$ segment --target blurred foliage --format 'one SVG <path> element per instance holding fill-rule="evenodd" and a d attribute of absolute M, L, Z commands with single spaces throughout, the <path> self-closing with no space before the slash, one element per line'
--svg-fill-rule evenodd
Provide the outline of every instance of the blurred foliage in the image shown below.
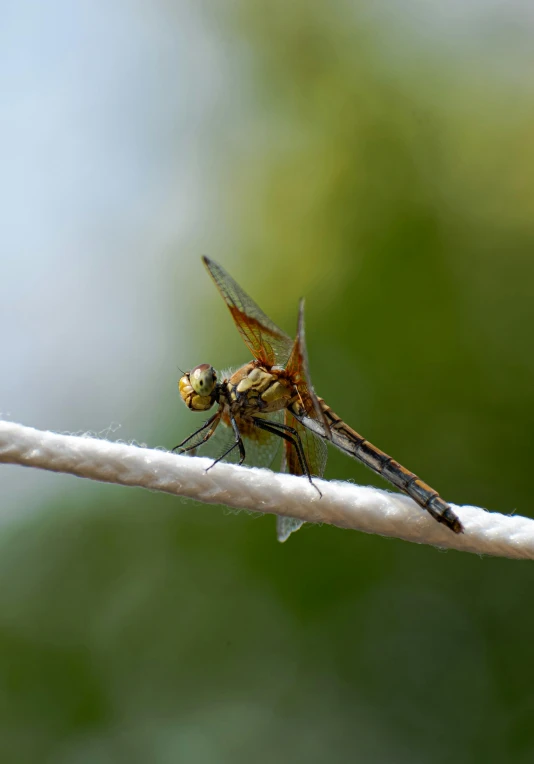
<path fill-rule="evenodd" d="M 7 762 L 245 762 L 358 760 L 368 762 L 528 762 L 534 755 L 533 615 L 527 607 L 534 578 L 531 564 L 475 557 L 327 528 L 306 528 L 281 547 L 274 540 L 274 522 L 120 488 L 94 487 L 81 498 L 74 491 L 30 519 L 4 528 L 0 541 L 0 758 Z M 484 76 L 486 51 L 461 63 L 371 20 L 367 4 L 331 6 L 321 2 L 240 2 L 204 10 L 237 62 L 231 111 L 212 134 L 210 150 L 224 167 L 217 179 L 225 251 L 211 252 L 276 321 L 290 331 L 300 294 L 306 294 L 308 345 L 316 388 L 342 417 L 454 501 L 529 514 L 532 449 L 533 207 L 533 105 L 527 87 Z M 194 331 L 218 327 L 211 337 L 214 364 L 246 360 L 246 353 L 215 291 L 207 315 Z M 384 484 L 340 454 L 331 453 L 327 476 Z M 166 431 L 154 432 L 154 441 L 174 445 L 178 429 L 172 412 Z M 184 431 L 197 420 L 183 417 Z"/>

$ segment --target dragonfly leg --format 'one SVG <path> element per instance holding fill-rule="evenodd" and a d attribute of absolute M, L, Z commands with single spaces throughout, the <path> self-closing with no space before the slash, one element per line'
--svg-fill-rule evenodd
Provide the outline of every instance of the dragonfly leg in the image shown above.
<path fill-rule="evenodd" d="M 236 421 L 232 415 L 231 418 L 231 422 L 234 433 L 236 437 L 236 444 L 238 447 L 240 454 L 240 459 L 238 463 L 240 466 L 244 462 L 246 457 L 246 453 L 243 441 Z"/>
<path fill-rule="evenodd" d="M 306 476 L 311 484 L 317 491 L 322 498 L 322 493 L 312 480 L 301 439 L 299 433 L 291 426 L 278 422 L 274 422 L 257 417 L 253 417 L 254 424 L 258 427 L 272 434 L 277 435 L 292 444 L 296 450 L 302 473 Z"/>
<path fill-rule="evenodd" d="M 213 468 L 217 463 L 223 460 L 237 447 L 240 453 L 240 459 L 238 463 L 240 465 L 245 461 L 246 453 L 237 423 L 234 417 L 230 413 L 230 420 L 234 431 L 235 439 L 234 443 L 220 456 L 207 468 L 206 472 Z"/>
<path fill-rule="evenodd" d="M 188 448 L 183 448 L 186 443 L 187 443 L 196 436 L 211 425 L 219 415 L 219 411 L 212 416 L 199 428 L 179 444 L 172 449 L 172 452 L 182 448 L 184 453 L 198 447 L 209 439 L 212 435 L 216 427 L 211 428 L 202 440 L 194 445 Z"/>

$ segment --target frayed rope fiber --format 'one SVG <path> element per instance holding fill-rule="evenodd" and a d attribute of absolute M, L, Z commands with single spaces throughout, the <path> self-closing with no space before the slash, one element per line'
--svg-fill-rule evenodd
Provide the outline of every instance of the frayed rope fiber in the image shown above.
<path fill-rule="evenodd" d="M 467 552 L 521 559 L 534 559 L 534 520 L 516 515 L 512 516 L 489 512 L 477 507 L 451 505 L 466 531 L 458 535 L 439 524 L 409 498 L 399 493 L 337 481 L 313 480 L 321 490 L 322 498 L 306 479 L 267 470 L 220 463 L 206 473 L 212 459 L 182 456 L 164 450 L 143 448 L 87 436 L 57 434 L 0 420 L 0 462 L 61 472 L 99 481 L 147 488 L 210 503 L 300 519 L 309 523 L 323 523 Z"/>

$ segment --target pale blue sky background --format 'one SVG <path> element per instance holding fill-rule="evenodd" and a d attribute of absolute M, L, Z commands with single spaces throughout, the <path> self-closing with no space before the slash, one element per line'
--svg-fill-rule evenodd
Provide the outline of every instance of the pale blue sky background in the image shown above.
<path fill-rule="evenodd" d="M 150 416 L 147 410 L 145 433 L 127 430 L 132 410 L 148 409 L 157 379 L 170 372 L 173 386 L 182 349 L 175 344 L 178 336 L 187 342 L 187 335 L 169 324 L 169 285 L 162 281 L 166 260 L 172 273 L 175 299 L 186 308 L 190 289 L 189 263 L 199 256 L 187 246 L 203 214 L 202 185 L 207 157 L 200 152 L 210 114 L 217 111 L 224 67 L 215 42 L 196 15 L 193 3 L 176 5 L 179 22 L 169 26 L 158 6 L 117 2 L 54 2 L 3 2 L 0 41 L 0 224 L 3 235 L 0 262 L 0 342 L 3 372 L 0 376 L 0 411 L 16 421 L 56 430 L 100 430 L 117 421 L 125 428 L 117 435 L 141 440 L 150 433 Z M 8 468 L 2 475 L 4 509 L 10 492 L 58 481 L 47 476 Z M 176 260 L 183 261 L 183 279 L 177 279 Z"/>

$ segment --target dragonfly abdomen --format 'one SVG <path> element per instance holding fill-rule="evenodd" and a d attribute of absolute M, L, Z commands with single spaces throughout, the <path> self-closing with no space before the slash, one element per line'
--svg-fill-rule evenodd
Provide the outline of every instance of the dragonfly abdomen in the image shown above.
<path fill-rule="evenodd" d="M 447 503 L 441 498 L 437 492 L 425 483 L 416 475 L 404 467 L 398 462 L 368 441 L 351 428 L 326 405 L 323 400 L 319 398 L 319 402 L 330 429 L 331 442 L 341 450 L 356 458 L 374 471 L 378 473 L 417 502 L 421 507 L 425 509 L 439 522 L 444 524 L 456 533 L 462 532 L 463 528 L 458 518 Z"/>

